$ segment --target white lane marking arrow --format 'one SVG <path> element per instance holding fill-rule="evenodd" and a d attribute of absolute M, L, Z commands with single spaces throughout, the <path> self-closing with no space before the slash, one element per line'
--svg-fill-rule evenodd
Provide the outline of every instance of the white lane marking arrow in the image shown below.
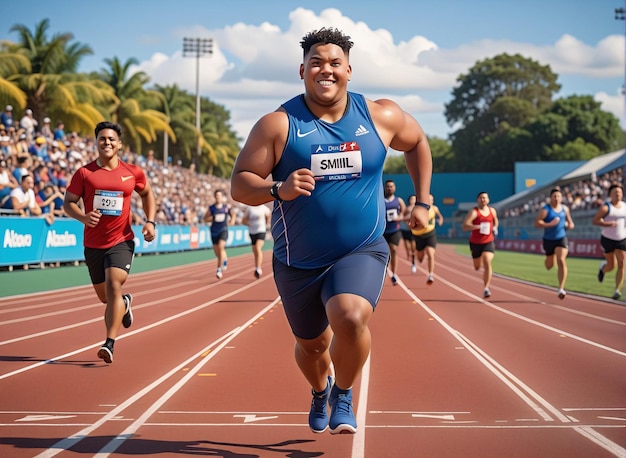
<path fill-rule="evenodd" d="M 415 414 L 410 415 L 414 418 L 431 418 L 436 419 L 447 420 L 451 421 L 455 419 L 454 415 L 443 415 L 423 414 Z"/>
<path fill-rule="evenodd" d="M 17 422 L 30 422 L 43 421 L 54 420 L 72 418 L 78 417 L 75 415 L 28 415 L 20 419 L 14 420 Z"/>
<path fill-rule="evenodd" d="M 258 418 L 256 414 L 253 414 L 249 415 L 234 415 L 234 417 L 237 417 L 244 418 L 244 423 L 246 423 L 260 421 L 279 418 L 277 417 L 279 416 L 269 416 L 259 417 Z"/>

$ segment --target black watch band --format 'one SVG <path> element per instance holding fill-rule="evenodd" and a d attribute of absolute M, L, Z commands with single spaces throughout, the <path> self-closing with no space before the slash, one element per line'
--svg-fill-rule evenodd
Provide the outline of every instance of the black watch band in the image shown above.
<path fill-rule="evenodd" d="M 156 223 L 154 221 L 150 220 L 146 220 L 145 224 L 151 224 L 155 227 L 156 227 Z"/>
<path fill-rule="evenodd" d="M 276 181 L 273 185 L 270 190 L 270 195 L 276 200 L 281 201 L 284 200 L 280 197 L 278 192 L 283 183 L 282 181 Z"/>
<path fill-rule="evenodd" d="M 421 202 L 417 201 L 416 203 L 415 201 L 415 205 L 425 208 L 426 210 L 430 210 L 431 206 L 428 204 Z"/>

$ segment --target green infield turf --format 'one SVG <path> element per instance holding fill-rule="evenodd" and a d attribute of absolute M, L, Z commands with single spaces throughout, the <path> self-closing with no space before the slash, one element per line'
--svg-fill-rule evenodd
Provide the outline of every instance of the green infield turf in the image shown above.
<path fill-rule="evenodd" d="M 510 277 L 557 288 L 558 286 L 556 264 L 550 271 L 546 270 L 544 263 L 545 256 L 538 254 L 531 254 L 497 250 L 492 263 L 494 273 Z M 611 298 L 615 288 L 615 269 L 606 275 L 603 283 L 598 282 L 597 277 L 598 268 L 601 260 L 597 259 L 567 257 L 568 273 L 565 290 L 571 292 L 577 292 Z M 468 262 L 471 262 L 469 246 L 460 244 L 455 247 L 455 252 L 468 256 Z"/>

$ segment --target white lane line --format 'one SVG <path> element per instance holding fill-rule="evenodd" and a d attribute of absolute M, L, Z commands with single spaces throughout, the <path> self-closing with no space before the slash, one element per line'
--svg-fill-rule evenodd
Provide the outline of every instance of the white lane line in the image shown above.
<path fill-rule="evenodd" d="M 482 298 L 477 296 L 462 288 L 440 277 L 437 277 L 439 281 L 447 285 L 461 293 L 491 308 L 533 325 L 540 327 L 552 332 L 568 337 L 572 339 L 609 352 L 622 356 L 626 356 L 626 352 L 616 349 L 607 346 L 576 335 L 529 318 L 496 305 Z M 509 295 L 514 293 L 507 291 Z"/>
<path fill-rule="evenodd" d="M 483 352 L 478 351 L 478 347 L 453 328 L 424 303 L 399 279 L 399 283 L 406 293 L 445 329 L 456 339 L 462 344 L 490 371 L 516 394 L 539 416 L 545 421 L 555 421 L 548 413 L 517 386 L 513 382 L 514 379 L 521 386 L 524 385 L 511 374 L 511 379 L 507 378 L 494 364 L 485 357 Z M 564 415 L 558 412 L 563 419 L 567 420 Z"/>
<path fill-rule="evenodd" d="M 158 326 L 203 309 L 214 304 L 237 294 L 256 285 L 256 282 L 252 282 L 224 295 L 207 302 L 201 304 L 193 308 L 168 317 L 156 322 L 118 336 L 116 340 L 124 339 L 139 333 L 144 332 Z M 19 374 L 59 360 L 64 359 L 101 346 L 103 342 L 99 342 L 62 355 L 57 356 L 47 360 L 38 362 L 28 366 L 23 367 L 14 371 L 0 375 L 0 380 L 14 376 Z M 189 291 L 173 296 L 169 296 L 159 301 L 155 301 L 150 304 L 155 304 L 161 302 L 170 302 L 179 298 L 182 298 L 188 295 L 205 290 L 211 286 L 206 286 L 193 291 Z M 102 317 L 82 323 L 101 321 Z M 80 323 L 75 325 L 68 326 L 73 327 L 80 325 Z M 62 329 L 69 327 L 57 328 Z"/>
<path fill-rule="evenodd" d="M 225 336 L 225 340 L 214 350 L 201 359 L 194 367 L 189 369 L 187 373 L 174 385 L 155 402 L 134 422 L 102 448 L 94 457 L 105 457 L 112 453 L 120 447 L 124 441 L 132 437 L 142 425 L 144 425 L 153 414 L 174 395 L 198 372 L 231 341 L 245 330 L 249 328 L 252 324 L 274 307 L 279 302 L 280 296 L 246 322 L 229 334 Z M 186 367 L 187 362 L 183 363 Z M 190 358 L 189 362 L 194 358 Z"/>
<path fill-rule="evenodd" d="M 85 438 L 92 432 L 108 421 L 113 419 L 119 415 L 124 410 L 159 386 L 170 378 L 180 372 L 192 362 L 217 345 L 239 329 L 235 329 L 224 335 L 201 350 L 150 384 L 133 395 L 103 416 L 97 421 L 78 432 L 59 441 L 50 447 L 47 451 L 40 453 L 37 457 L 44 458 L 51 457 L 69 449 Z"/>
<path fill-rule="evenodd" d="M 436 314 L 399 280 L 401 286 L 409 296 L 446 329 L 454 338 L 467 345 L 467 349 L 498 378 L 540 415 L 545 421 L 555 421 L 544 411 L 544 407 L 564 423 L 572 423 L 571 419 L 547 401 L 507 370 L 471 341 L 455 330 Z M 626 448 L 612 441 L 590 427 L 576 426 L 574 430 L 588 439 L 617 456 L 626 456 Z M 444 279 L 438 278 L 444 283 L 460 292 L 488 305 L 493 305 Z M 521 319 L 549 329 L 555 329 L 506 310 L 499 307 L 493 306 L 494 308 Z M 597 346 L 604 347 L 592 342 L 581 339 Z M 522 392 L 520 388 L 524 389 L 528 395 Z M 533 397 L 537 402 L 533 401 L 529 396 Z M 606 347 L 608 350 L 617 351 Z"/>
<path fill-rule="evenodd" d="M 371 352 L 362 369 L 360 389 L 357 403 L 358 405 L 358 409 L 356 417 L 357 425 L 357 430 L 354 436 L 353 441 L 351 457 L 354 458 L 363 458 L 365 453 L 365 432 L 366 424 L 367 404 L 369 388 L 370 372 L 371 365 L 370 364 Z"/>

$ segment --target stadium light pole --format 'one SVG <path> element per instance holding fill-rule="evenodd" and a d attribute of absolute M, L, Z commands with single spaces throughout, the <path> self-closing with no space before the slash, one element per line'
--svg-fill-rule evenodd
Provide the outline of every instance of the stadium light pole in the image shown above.
<path fill-rule="evenodd" d="M 201 150 L 200 133 L 200 106 L 199 83 L 199 61 L 201 57 L 212 54 L 213 50 L 213 38 L 193 38 L 185 37 L 183 40 L 183 57 L 196 57 L 196 127 L 198 136 L 197 151 L 198 169 L 200 165 Z"/>

